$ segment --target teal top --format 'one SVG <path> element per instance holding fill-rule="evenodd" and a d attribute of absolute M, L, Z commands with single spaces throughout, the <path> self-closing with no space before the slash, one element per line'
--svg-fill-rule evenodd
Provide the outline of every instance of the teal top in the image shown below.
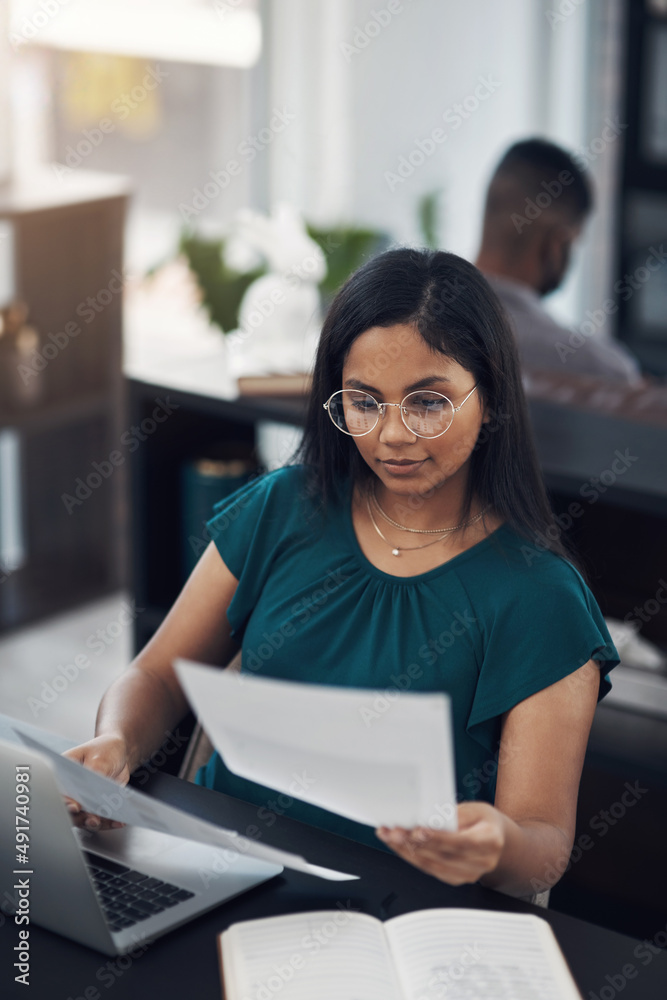
<path fill-rule="evenodd" d="M 242 644 L 242 670 L 258 676 L 387 691 L 446 692 L 451 698 L 458 798 L 493 801 L 502 715 L 520 701 L 572 673 L 593 657 L 602 664 L 600 698 L 611 688 L 604 672 L 620 662 L 597 602 L 578 571 L 561 556 L 537 548 L 505 524 L 472 547 L 438 567 L 412 577 L 396 577 L 373 566 L 360 549 L 351 520 L 351 482 L 344 484 L 340 501 L 323 512 L 316 501 L 305 496 L 305 467 L 292 466 L 267 474 L 217 504 L 208 529 L 226 565 L 239 583 L 227 613 L 234 635 Z M 256 826 L 263 831 L 282 813 L 375 846 L 382 846 L 370 828 L 232 774 L 216 752 L 197 775 L 197 782 L 258 805 Z M 381 699 L 368 707 L 380 714 L 390 701 Z"/>

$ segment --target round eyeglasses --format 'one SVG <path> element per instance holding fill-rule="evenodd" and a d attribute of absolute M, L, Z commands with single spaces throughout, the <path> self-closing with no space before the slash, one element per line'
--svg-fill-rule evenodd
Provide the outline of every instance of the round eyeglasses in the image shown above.
<path fill-rule="evenodd" d="M 449 429 L 454 417 L 478 386 L 476 385 L 456 408 L 447 397 L 437 392 L 420 390 L 407 394 L 401 403 L 380 403 L 366 391 L 346 389 L 335 392 L 323 405 L 335 426 L 344 433 L 356 437 L 370 433 L 385 414 L 387 407 L 398 406 L 403 423 L 410 432 L 421 438 L 437 438 Z"/>

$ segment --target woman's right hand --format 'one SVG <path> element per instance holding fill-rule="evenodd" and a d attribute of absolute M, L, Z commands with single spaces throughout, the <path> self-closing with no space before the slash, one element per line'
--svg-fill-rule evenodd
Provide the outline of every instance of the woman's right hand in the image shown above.
<path fill-rule="evenodd" d="M 94 771 L 123 785 L 127 784 L 131 774 L 128 757 L 128 750 L 125 740 L 120 736 L 100 735 L 85 743 L 65 751 L 62 755 L 82 764 Z M 79 803 L 66 796 L 66 805 L 73 818 L 74 825 L 93 831 L 122 828 L 122 823 L 85 812 Z"/>

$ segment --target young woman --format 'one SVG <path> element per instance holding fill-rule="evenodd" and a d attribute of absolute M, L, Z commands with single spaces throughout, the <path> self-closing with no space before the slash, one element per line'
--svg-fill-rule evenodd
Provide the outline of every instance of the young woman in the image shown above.
<path fill-rule="evenodd" d="M 258 818 L 281 812 L 379 846 L 381 841 L 426 872 L 452 884 L 476 881 L 518 895 L 527 895 L 565 865 L 572 846 L 579 779 L 596 701 L 610 688 L 604 672 L 619 661 L 598 605 L 560 539 L 544 490 L 529 429 L 515 346 L 498 301 L 474 266 L 449 253 L 399 249 L 373 259 L 349 279 L 332 304 L 322 332 L 300 462 L 259 478 L 219 505 L 210 525 L 213 539 L 158 633 L 102 699 L 95 738 L 69 754 L 122 782 L 157 747 L 188 709 L 170 664 L 176 656 L 224 665 L 242 641 L 243 670 L 277 678 L 384 690 L 445 691 L 451 696 L 459 799 L 457 832 L 432 829 L 375 831 L 232 775 L 216 753 L 199 775 L 200 782 L 258 804 Z"/>

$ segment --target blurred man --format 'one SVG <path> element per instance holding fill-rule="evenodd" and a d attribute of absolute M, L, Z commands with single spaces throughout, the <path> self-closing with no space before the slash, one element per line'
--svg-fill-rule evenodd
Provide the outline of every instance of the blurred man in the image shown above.
<path fill-rule="evenodd" d="M 642 384 L 638 360 L 619 344 L 596 335 L 595 326 L 590 322 L 591 335 L 586 335 L 586 327 L 576 331 L 561 326 L 545 311 L 540 300 L 561 285 L 568 267 L 571 248 L 592 208 L 592 195 L 589 179 L 564 150 L 545 140 L 531 139 L 514 144 L 498 164 L 487 191 L 481 247 L 476 262 L 496 292 L 512 321 L 522 364 L 528 367 L 597 375 L 634 385 Z"/>

